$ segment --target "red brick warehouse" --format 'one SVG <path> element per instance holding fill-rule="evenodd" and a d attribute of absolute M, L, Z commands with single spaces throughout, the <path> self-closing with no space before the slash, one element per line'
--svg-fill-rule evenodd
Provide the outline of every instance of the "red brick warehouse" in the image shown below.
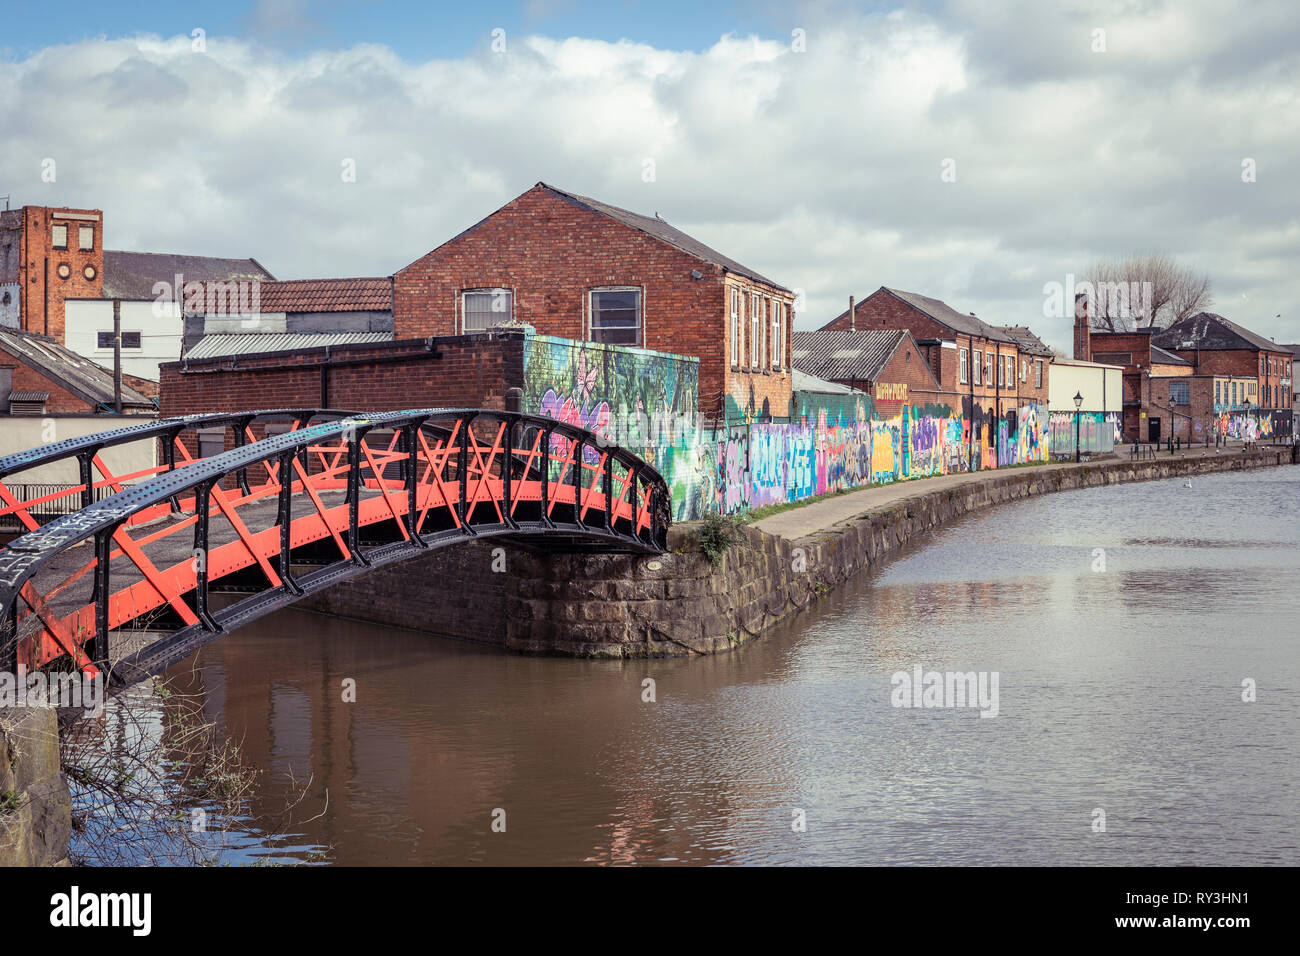
<path fill-rule="evenodd" d="M 706 246 L 655 216 L 642 215 L 539 184 L 394 275 L 394 334 L 397 339 L 472 332 L 507 322 L 525 322 L 546 334 L 695 356 L 700 359 L 699 404 L 702 415 L 736 421 L 788 416 L 791 398 L 791 338 L 794 292 Z"/>

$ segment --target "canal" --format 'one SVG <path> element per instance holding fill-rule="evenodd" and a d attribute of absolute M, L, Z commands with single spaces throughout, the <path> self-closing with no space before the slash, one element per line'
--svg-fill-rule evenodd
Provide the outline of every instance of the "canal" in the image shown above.
<path fill-rule="evenodd" d="M 202 693 L 208 717 L 242 745 L 246 760 L 262 772 L 249 818 L 233 825 L 222 858 L 235 863 L 326 859 L 339 864 L 782 864 L 1300 864 L 1300 654 L 1300 468 L 1277 468 L 1047 495 L 993 509 L 946 526 L 826 599 L 792 623 L 727 656 L 617 663 L 513 656 L 419 634 L 288 610 L 222 639 L 170 673 L 177 686 Z M 985 718 L 976 707 L 896 707 L 893 674 L 934 671 L 997 675 L 997 715 Z M 1257 700 L 1243 701 L 1243 681 L 1255 682 Z M 344 680 L 355 681 L 355 702 L 344 700 Z"/>

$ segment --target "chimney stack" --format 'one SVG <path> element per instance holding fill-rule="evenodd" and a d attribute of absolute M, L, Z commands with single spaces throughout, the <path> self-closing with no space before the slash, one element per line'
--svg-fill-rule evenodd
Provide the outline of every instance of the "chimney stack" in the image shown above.
<path fill-rule="evenodd" d="M 1089 299 L 1085 293 L 1080 293 L 1075 296 L 1074 353 L 1073 358 L 1078 361 L 1091 361 L 1090 332 Z"/>
<path fill-rule="evenodd" d="M 850 295 L 849 300 L 849 309 L 850 331 L 856 331 L 855 301 L 854 296 Z"/>

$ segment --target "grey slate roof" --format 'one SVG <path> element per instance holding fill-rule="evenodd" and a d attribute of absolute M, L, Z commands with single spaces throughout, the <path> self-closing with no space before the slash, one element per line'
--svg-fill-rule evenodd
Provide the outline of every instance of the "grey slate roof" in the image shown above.
<path fill-rule="evenodd" d="M 0 347 L 44 376 L 89 403 L 112 406 L 114 399 L 114 387 L 112 371 L 74 352 L 50 338 L 8 329 L 0 329 Z M 155 409 L 154 401 L 124 384 L 122 390 L 123 408 Z"/>
<path fill-rule="evenodd" d="M 794 331 L 792 343 L 793 364 L 799 370 L 827 380 L 850 380 L 875 381 L 886 363 L 907 333 L 904 329 L 872 329 L 856 331 Z"/>
<path fill-rule="evenodd" d="M 1014 340 L 1005 332 L 987 323 L 972 315 L 960 313 L 940 300 L 919 294 L 882 286 L 877 292 L 882 291 L 889 293 L 953 331 L 968 335 L 986 338 L 990 340 L 1012 343 Z M 848 310 L 846 309 L 826 324 L 832 324 L 847 316 Z"/>
<path fill-rule="evenodd" d="M 661 218 L 642 215 L 586 197 L 571 193 L 540 181 L 538 185 L 568 201 L 608 217 L 679 249 L 701 260 L 754 280 L 759 281 L 788 292 L 787 288 L 726 256 L 670 225 Z"/>
<path fill-rule="evenodd" d="M 1026 326 L 999 326 L 1016 344 L 1020 352 L 1051 357 L 1054 353 L 1043 341 Z"/>
<path fill-rule="evenodd" d="M 206 335 L 184 354 L 183 359 L 205 359 L 266 352 L 297 351 L 304 349 L 336 345 L 378 343 L 393 341 L 393 332 L 287 333 L 250 333 L 220 333 Z"/>
<path fill-rule="evenodd" d="M 1168 349 L 1244 350 L 1258 350 L 1285 351 L 1287 347 L 1278 344 L 1217 314 L 1202 312 L 1172 324 L 1152 337 L 1153 344 Z"/>
<path fill-rule="evenodd" d="M 103 297 L 133 300 L 152 300 L 157 298 L 154 288 L 155 283 L 162 282 L 172 285 L 179 273 L 183 282 L 196 281 L 269 280 L 275 278 L 253 258 L 234 259 L 197 256 L 105 250 L 103 268 Z"/>
<path fill-rule="evenodd" d="M 1161 348 L 1153 344 L 1150 349 L 1151 357 L 1151 362 L 1158 362 L 1162 364 L 1171 364 L 1192 366 L 1193 363 Z"/>

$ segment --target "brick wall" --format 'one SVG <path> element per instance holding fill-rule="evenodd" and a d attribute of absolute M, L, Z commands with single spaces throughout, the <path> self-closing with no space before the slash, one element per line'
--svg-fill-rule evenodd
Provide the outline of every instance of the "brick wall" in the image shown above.
<path fill-rule="evenodd" d="M 20 328 L 26 331 L 48 335 L 63 344 L 65 331 L 64 302 L 66 298 L 97 298 L 102 295 L 103 269 L 103 217 L 99 210 L 75 210 L 64 207 L 23 206 L 20 272 L 22 314 Z M 53 248 L 52 227 L 55 222 L 67 226 L 67 249 Z M 79 248 L 79 228 L 82 224 L 94 228 L 93 249 L 84 251 Z M 97 220 L 55 219 L 53 215 L 60 212 L 96 215 Z M 66 266 L 68 276 L 59 276 L 60 266 Z M 93 268 L 93 278 L 86 278 L 86 267 Z"/>
<path fill-rule="evenodd" d="M 308 349 L 297 353 L 271 353 L 165 364 L 161 367 L 160 410 L 162 415 L 291 407 L 324 407 L 378 411 L 431 407 L 466 407 L 505 408 L 505 390 L 523 385 L 523 333 L 498 332 L 384 343 Z"/>
<path fill-rule="evenodd" d="M 901 411 L 902 399 L 891 399 L 886 397 L 881 385 L 907 385 L 906 402 L 915 406 L 922 406 L 928 403 L 945 404 L 957 411 L 961 406 L 961 397 L 956 391 L 942 389 L 931 370 L 925 352 L 918 347 L 912 338 L 905 337 L 884 366 L 877 381 L 872 383 L 870 392 L 881 417 L 890 419 Z"/>
<path fill-rule="evenodd" d="M 726 394 L 742 405 L 752 396 L 760 408 L 765 398 L 775 415 L 786 415 L 790 398 L 789 337 L 793 297 L 789 292 L 728 272 L 539 185 L 456 237 L 399 271 L 394 278 L 394 325 L 397 338 L 454 334 L 463 324 L 462 291 L 499 288 L 512 290 L 513 318 L 533 325 L 540 333 L 582 340 L 588 335 L 588 292 L 601 287 L 632 287 L 642 290 L 643 347 L 700 358 L 700 411 L 716 415 Z M 779 300 L 786 304 L 783 370 L 750 372 L 748 352 L 743 357 L 743 369 L 732 370 L 729 360 L 727 285 L 731 282 Z M 745 295 L 746 322 L 750 299 Z"/>

